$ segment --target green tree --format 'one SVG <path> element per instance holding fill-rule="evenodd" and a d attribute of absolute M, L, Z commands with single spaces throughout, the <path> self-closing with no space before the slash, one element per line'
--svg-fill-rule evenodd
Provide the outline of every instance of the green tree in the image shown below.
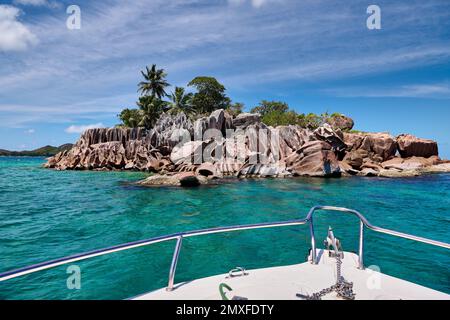
<path fill-rule="evenodd" d="M 289 108 L 288 104 L 283 102 L 277 101 L 272 101 L 262 100 L 259 104 L 259 105 L 255 107 L 250 111 L 253 113 L 258 113 L 263 117 L 267 114 L 274 112 L 284 113 L 288 112 Z"/>
<path fill-rule="evenodd" d="M 142 76 L 144 77 L 145 81 L 143 81 L 138 84 L 141 95 L 148 95 L 155 96 L 159 99 L 163 98 L 167 95 L 165 88 L 171 85 L 165 79 L 167 75 L 163 69 L 157 69 L 154 63 L 151 68 L 146 67 L 146 72 L 141 71 Z"/>
<path fill-rule="evenodd" d="M 152 128 L 161 115 L 168 110 L 168 103 L 154 96 L 142 96 L 137 103 L 139 108 L 142 113 L 141 121 L 140 121 L 139 125 L 147 128 L 148 129 Z"/>
<path fill-rule="evenodd" d="M 118 116 L 119 118 L 125 126 L 132 128 L 138 127 L 142 119 L 142 111 L 137 109 L 131 109 L 125 108 Z"/>
<path fill-rule="evenodd" d="M 192 104 L 192 102 L 193 94 L 191 93 L 186 94 L 184 88 L 180 87 L 176 87 L 174 91 L 170 96 L 170 113 L 176 114 L 177 113 L 183 112 L 187 115 L 190 115 L 195 114 L 195 110 Z"/>
<path fill-rule="evenodd" d="M 294 111 L 291 110 L 286 112 L 278 111 L 272 111 L 270 112 L 265 114 L 262 118 L 262 122 L 266 124 L 267 125 L 275 127 L 278 126 L 293 125 L 297 124 L 298 120 L 298 114 Z"/>
<path fill-rule="evenodd" d="M 188 86 L 192 86 L 197 89 L 197 93 L 194 94 L 192 101 L 192 103 L 197 113 L 209 113 L 215 110 L 220 109 L 226 109 L 229 105 L 231 101 L 225 94 L 226 88 L 213 77 L 207 77 L 203 76 L 194 78 L 193 80 L 189 82 Z"/>
<path fill-rule="evenodd" d="M 235 103 L 231 103 L 226 109 L 226 110 L 231 116 L 235 117 L 243 112 L 244 108 L 244 104 L 242 103 L 237 102 Z"/>
<path fill-rule="evenodd" d="M 308 113 L 310 114 L 304 115 L 304 122 L 299 125 L 303 127 L 305 128 L 314 129 L 315 129 L 322 125 L 323 123 L 323 117 L 313 113 Z"/>

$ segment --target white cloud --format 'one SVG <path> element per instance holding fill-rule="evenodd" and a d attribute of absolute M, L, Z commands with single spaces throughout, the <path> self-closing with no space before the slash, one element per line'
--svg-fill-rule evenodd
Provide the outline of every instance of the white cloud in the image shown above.
<path fill-rule="evenodd" d="M 409 85 L 403 87 L 403 92 L 400 92 L 400 94 L 419 97 L 429 97 L 436 96 L 438 97 L 443 96 L 450 97 L 450 88 L 449 84 L 422 84 L 418 85 Z"/>
<path fill-rule="evenodd" d="M 103 128 L 106 127 L 102 124 L 104 123 L 95 123 L 97 124 L 82 125 L 76 126 L 78 125 L 72 125 L 65 129 L 65 132 L 70 133 L 75 133 L 79 134 L 89 129 L 99 128 Z"/>
<path fill-rule="evenodd" d="M 277 2 L 273 0 L 249 0 L 251 1 L 243 0 L 228 0 L 228 2 L 232 5 L 240 5 L 245 3 L 250 2 L 253 7 L 255 8 L 259 8 L 266 4 L 270 2 Z"/>
<path fill-rule="evenodd" d="M 23 51 L 34 45 L 38 42 L 37 38 L 22 22 L 18 21 L 18 17 L 20 16 L 21 12 L 18 8 L 12 6 L 6 5 L 0 5 L 0 51 Z"/>
<path fill-rule="evenodd" d="M 433 83 L 431 84 L 412 84 L 396 86 L 382 87 L 365 87 L 367 86 L 335 88 L 324 90 L 324 92 L 340 97 L 358 97 L 381 98 L 387 97 L 398 98 L 420 98 L 443 99 L 450 99 L 450 87 L 449 83 Z"/>
<path fill-rule="evenodd" d="M 35 129 L 29 129 L 25 131 L 25 133 L 30 134 L 34 134 L 35 133 Z"/>
<path fill-rule="evenodd" d="M 13 3 L 17 5 L 21 5 L 28 6 L 26 5 L 35 6 L 45 6 L 55 8 L 60 6 L 60 4 L 56 2 L 52 1 L 44 0 L 14 0 Z"/>
<path fill-rule="evenodd" d="M 117 120 L 116 115 L 122 110 L 124 106 L 134 106 L 137 94 L 128 94 L 126 95 L 111 95 L 91 100 L 75 101 L 64 101 L 64 108 L 61 107 L 62 99 L 58 99 L 56 104 L 47 104 L 42 105 L 28 104 L 4 104 L 0 103 L 0 112 L 3 126 L 13 128 L 21 128 L 24 130 L 29 127 L 34 123 L 52 123 L 59 124 L 84 122 L 95 123 L 103 121 L 105 118 Z M 0 82 L 0 88 L 2 87 Z"/>
<path fill-rule="evenodd" d="M 253 7 L 258 8 L 262 6 L 268 2 L 268 0 L 252 0 L 251 2 Z"/>
<path fill-rule="evenodd" d="M 14 3 L 17 4 L 27 5 L 38 6 L 46 5 L 49 2 L 46 0 L 14 0 Z"/>

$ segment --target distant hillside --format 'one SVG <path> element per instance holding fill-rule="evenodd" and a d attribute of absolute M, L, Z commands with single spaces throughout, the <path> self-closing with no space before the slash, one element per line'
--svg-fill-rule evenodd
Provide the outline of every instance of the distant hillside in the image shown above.
<path fill-rule="evenodd" d="M 65 144 L 58 147 L 50 146 L 45 146 L 34 150 L 28 151 L 12 151 L 0 149 L 0 156 L 52 156 L 57 154 L 58 152 L 71 149 L 73 145 L 68 143 L 69 144 Z"/>

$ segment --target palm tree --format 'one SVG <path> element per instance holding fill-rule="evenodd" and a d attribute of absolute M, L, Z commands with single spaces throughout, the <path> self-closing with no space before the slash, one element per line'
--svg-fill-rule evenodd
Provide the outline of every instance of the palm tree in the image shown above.
<path fill-rule="evenodd" d="M 127 108 L 123 110 L 122 111 L 118 116 L 121 120 L 123 125 L 130 128 L 134 128 L 138 127 L 140 122 L 141 122 L 142 116 L 142 110 L 136 109 L 129 109 Z"/>
<path fill-rule="evenodd" d="M 142 71 L 141 72 L 145 80 L 138 84 L 139 88 L 138 91 L 140 91 L 142 95 L 150 94 L 151 96 L 155 96 L 160 99 L 163 97 L 167 96 L 165 88 L 170 85 L 165 79 L 167 75 L 163 69 L 157 69 L 154 63 L 151 68 L 146 67 L 146 72 Z"/>
<path fill-rule="evenodd" d="M 174 114 L 178 113 L 183 112 L 187 115 L 190 115 L 195 113 L 195 109 L 192 104 L 192 100 L 193 94 L 191 93 L 185 94 L 185 89 L 181 87 L 176 87 L 174 92 L 170 95 L 170 112 Z"/>
<path fill-rule="evenodd" d="M 163 113 L 168 110 L 168 103 L 154 96 L 142 96 L 137 103 L 138 106 L 142 112 L 142 117 L 139 123 L 139 126 L 143 126 L 147 128 L 152 128 L 155 124 L 158 119 L 161 115 Z"/>

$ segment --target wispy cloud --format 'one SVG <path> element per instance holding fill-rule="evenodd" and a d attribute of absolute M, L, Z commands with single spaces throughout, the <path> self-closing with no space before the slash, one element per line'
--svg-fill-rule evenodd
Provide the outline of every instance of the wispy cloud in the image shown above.
<path fill-rule="evenodd" d="M 2 126 L 14 128 L 23 128 L 35 123 L 72 123 L 84 119 L 88 121 L 104 119 L 106 118 L 115 120 L 118 113 L 125 107 L 133 107 L 136 97 L 132 93 L 125 95 L 114 95 L 72 103 L 67 103 L 54 105 L 24 104 L 0 104 L 0 113 L 2 116 Z"/>
<path fill-rule="evenodd" d="M 68 133 L 72 133 L 79 134 L 89 129 L 99 128 L 103 128 L 106 127 L 102 124 L 104 123 L 94 123 L 96 124 L 80 125 L 72 125 L 65 129 L 65 131 Z"/>
<path fill-rule="evenodd" d="M 327 93 L 339 97 L 359 97 L 382 98 L 388 97 L 401 98 L 417 98 L 440 99 L 450 99 L 450 83 L 435 83 L 433 84 L 413 84 L 397 86 L 381 87 L 359 86 L 343 87 L 323 90 Z"/>
<path fill-rule="evenodd" d="M 234 6 L 240 5 L 244 4 L 249 3 L 255 8 L 259 8 L 267 4 L 272 3 L 280 2 L 282 0 L 228 0 L 229 3 Z"/>
<path fill-rule="evenodd" d="M 230 89 L 260 87 L 270 90 L 271 84 L 282 81 L 292 81 L 300 86 L 311 81 L 330 81 L 364 75 L 382 74 L 394 70 L 406 70 L 411 67 L 431 65 L 450 61 L 450 44 L 441 38 L 450 17 L 448 6 L 445 1 L 435 0 L 431 4 L 413 0 L 399 3 L 386 2 L 382 5 L 383 29 L 378 32 L 368 31 L 365 25 L 367 2 L 362 0 L 353 1 L 351 6 L 343 6 L 340 1 L 305 0 L 227 1 L 199 0 L 137 0 L 129 4 L 118 0 L 101 1 L 79 1 L 82 12 L 82 30 L 70 30 L 65 27 L 66 13 L 52 10 L 28 20 L 26 28 L 40 40 L 39 46 L 25 53 L 1 55 L 0 82 L 2 100 L 0 108 L 4 125 L 31 125 L 34 121 L 47 122 L 79 121 L 81 116 L 88 123 L 111 121 L 120 109 L 134 105 L 140 70 L 146 65 L 156 63 L 167 70 L 171 84 L 185 84 L 196 75 L 203 74 L 217 76 Z M 411 91 L 418 88 L 402 88 Z"/>
<path fill-rule="evenodd" d="M 42 6 L 52 8 L 57 8 L 61 7 L 61 4 L 55 1 L 47 0 L 15 0 L 12 2 L 16 5 L 29 6 L 39 7 Z"/>
<path fill-rule="evenodd" d="M 34 45 L 39 41 L 35 34 L 32 33 L 27 26 L 18 20 L 21 12 L 18 8 L 12 6 L 6 5 L 0 5 L 0 52 L 2 51 L 6 52 L 11 51 L 23 51 Z"/>

